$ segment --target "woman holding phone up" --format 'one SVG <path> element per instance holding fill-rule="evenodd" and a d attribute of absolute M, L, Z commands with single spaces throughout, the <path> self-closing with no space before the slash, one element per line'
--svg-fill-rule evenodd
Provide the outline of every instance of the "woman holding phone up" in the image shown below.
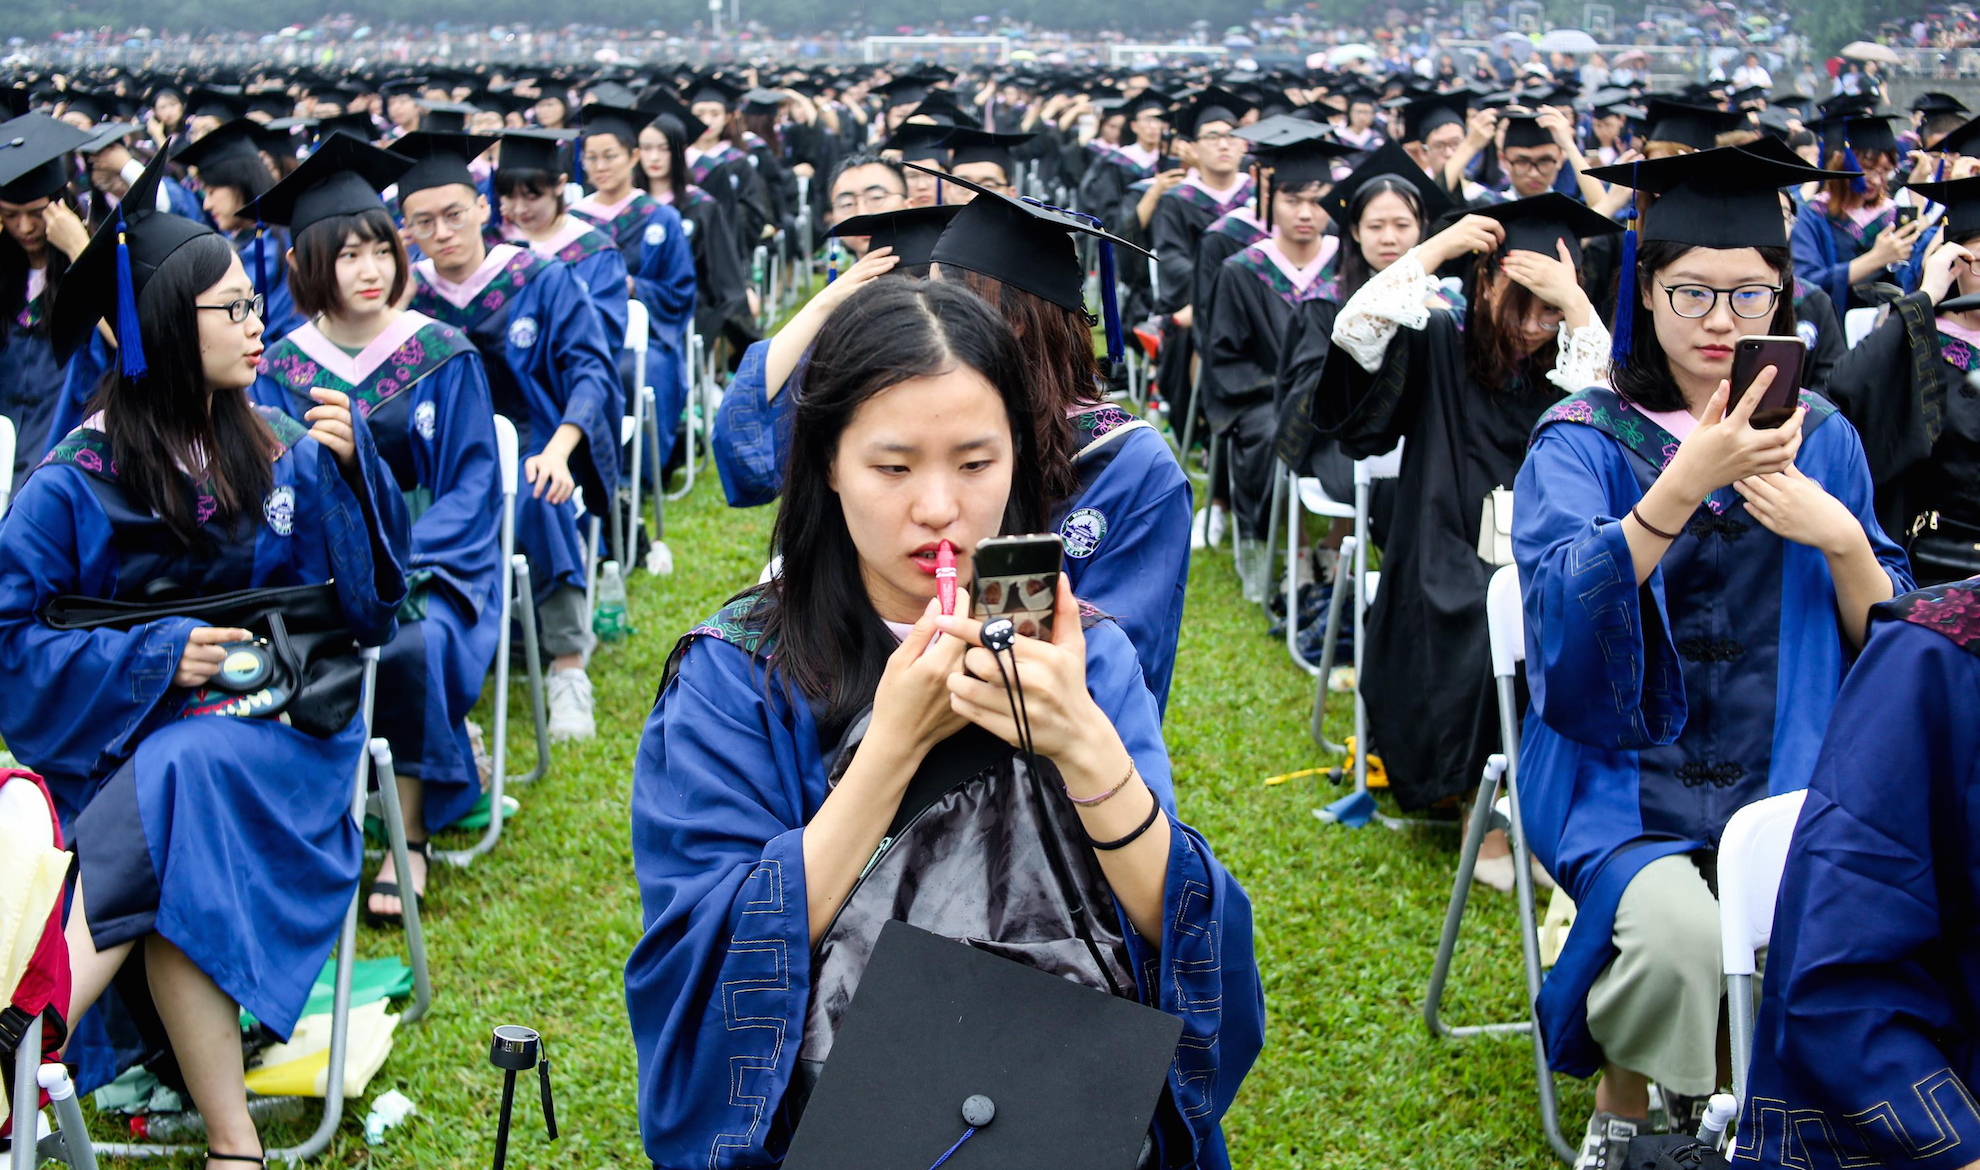
<path fill-rule="evenodd" d="M 1846 664 L 1862 644 L 1869 608 L 1911 588 L 1903 553 L 1885 537 L 1873 514 L 1870 472 L 1854 428 L 1825 401 L 1804 391 L 1775 428 L 1749 425 L 1778 371 L 1765 366 L 1737 398 L 1728 381 L 1741 337 L 1793 334 L 1792 271 L 1777 189 L 1828 175 L 1730 147 L 1590 172 L 1657 197 L 1643 214 L 1636 263 L 1617 307 L 1618 333 L 1634 339 L 1607 386 L 1591 386 L 1548 410 L 1539 421 L 1517 481 L 1513 541 L 1524 591 L 1530 704 L 1517 767 L 1525 831 L 1539 860 L 1572 896 L 1580 914 L 1536 1004 L 1554 1067 L 1583 1077 L 1602 1071 L 1581 1164 L 1620 1166 L 1621 1149 L 1648 1117 L 1648 1081 L 1661 1084 L 1675 1130 L 1691 1128 L 1695 1107 L 1724 1084 L 1716 1059 L 1721 981 L 1715 851 L 1728 817 L 1750 800 L 1806 786 Z"/>
<path fill-rule="evenodd" d="M 1175 818 L 1169 761 L 1134 649 L 1115 621 L 1079 605 L 1060 576 L 1050 641 L 1017 636 L 1014 654 L 1038 770 L 1012 748 L 1021 740 L 996 663 L 958 595 L 955 617 L 940 614 L 936 571 L 943 542 L 954 547 L 959 593 L 973 586 L 972 553 L 983 538 L 1044 528 L 1026 364 L 1011 329 L 979 297 L 958 285 L 900 278 L 872 281 L 825 320 L 810 358 L 775 535 L 786 568 L 690 631 L 673 652 L 634 767 L 633 836 L 646 933 L 626 966 L 627 1003 L 640 1064 L 640 1115 L 646 1153 L 656 1164 L 777 1166 L 881 924 L 893 917 L 1181 1017 L 1184 1031 L 1154 1123 L 1154 1166 L 1228 1166 L 1219 1121 L 1262 1042 L 1262 991 L 1252 954 L 1249 900 L 1199 836 Z M 938 762 L 946 781 L 911 808 L 910 784 Z"/>

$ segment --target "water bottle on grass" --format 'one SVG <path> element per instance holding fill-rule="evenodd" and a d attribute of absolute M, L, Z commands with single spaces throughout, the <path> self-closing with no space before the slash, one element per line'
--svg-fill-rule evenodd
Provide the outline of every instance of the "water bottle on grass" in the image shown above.
<path fill-rule="evenodd" d="M 607 560 L 601 565 L 593 623 L 594 633 L 604 642 L 620 642 L 633 632 L 627 609 L 627 595 L 619 564 L 615 561 Z"/>

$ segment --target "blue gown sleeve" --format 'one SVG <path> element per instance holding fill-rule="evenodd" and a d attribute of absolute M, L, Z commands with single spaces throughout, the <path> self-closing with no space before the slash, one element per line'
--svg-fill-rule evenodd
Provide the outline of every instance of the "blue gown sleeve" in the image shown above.
<path fill-rule="evenodd" d="M 647 307 L 657 336 L 671 340 L 684 335 L 695 306 L 697 290 L 691 246 L 679 215 L 670 205 L 658 205 L 645 226 L 645 239 L 651 240 L 656 226 L 662 235 L 658 243 L 647 243 L 643 248 L 639 270 L 635 275 L 635 293 Z"/>
<path fill-rule="evenodd" d="M 356 465 L 346 472 L 328 449 L 307 436 L 298 440 L 289 457 L 297 460 L 299 485 L 317 494 L 316 507 L 306 515 L 318 516 L 328 564 L 315 566 L 314 580 L 333 580 L 351 632 L 362 646 L 383 646 L 396 632 L 396 610 L 406 597 L 405 569 L 410 555 L 409 515 L 404 499 L 388 467 L 378 455 L 369 427 L 361 416 L 352 415 L 357 449 Z"/>
<path fill-rule="evenodd" d="M 803 368 L 803 359 L 774 401 L 766 397 L 766 363 L 770 340 L 750 344 L 720 403 L 713 430 L 712 453 L 729 504 L 735 507 L 753 507 L 772 502 L 780 493 Z"/>
<path fill-rule="evenodd" d="M 1157 700 L 1158 716 L 1165 714 L 1172 681 L 1190 558 L 1188 530 L 1193 509 L 1193 487 L 1162 442 L 1149 434 L 1147 462 L 1156 464 L 1154 474 L 1123 474 L 1122 481 L 1136 486 L 1139 494 L 1118 512 L 1107 509 L 1107 534 L 1090 560 L 1066 562 L 1075 594 L 1114 618 L 1135 647 L 1148 688 Z M 1115 459 L 1127 459 L 1131 453 L 1123 451 Z"/>
<path fill-rule="evenodd" d="M 456 590 L 474 614 L 495 603 L 499 579 L 500 542 L 490 537 L 499 530 L 500 494 L 497 450 L 490 393 L 479 356 L 468 352 L 454 358 L 422 384 L 421 389 L 434 402 L 439 421 L 431 440 L 415 434 L 413 442 L 420 482 L 432 489 L 433 501 L 411 526 L 411 570 L 429 570 Z"/>
<path fill-rule="evenodd" d="M 601 319 L 607 352 L 614 355 L 623 347 L 626 336 L 629 298 L 628 273 L 623 253 L 616 248 L 607 248 L 591 255 L 571 266 L 574 273 L 585 287 Z"/>
<path fill-rule="evenodd" d="M 102 376 L 115 358 L 115 352 L 97 331 L 92 330 L 88 342 L 77 350 L 67 365 L 60 397 L 51 416 L 45 449 L 50 450 L 82 423 L 86 413 L 86 405 Z"/>
<path fill-rule="evenodd" d="M 1264 998 L 1253 947 L 1251 907 L 1246 893 L 1212 853 L 1206 841 L 1177 817 L 1172 776 L 1153 696 L 1143 682 L 1134 650 L 1118 626 L 1104 621 L 1087 630 L 1087 684 L 1090 693 L 1121 736 L 1143 778 L 1172 822 L 1161 939 L 1142 939 L 1116 904 L 1142 1002 L 1182 1019 L 1184 1027 L 1158 1114 L 1158 1131 L 1165 1143 L 1185 1128 L 1191 1145 L 1187 1153 L 1163 1148 L 1158 1165 L 1228 1165 L 1220 1123 L 1263 1044 Z"/>
<path fill-rule="evenodd" d="M 612 353 L 623 336 L 623 317 L 619 339 L 606 339 L 602 317 L 567 264 L 548 264 L 539 278 L 539 310 L 545 317 L 552 385 L 562 407 L 559 422 L 577 426 L 586 435 L 587 456 L 608 493 L 617 485 L 619 420 L 624 416 L 623 393 Z"/>
<path fill-rule="evenodd" d="M 1685 725 L 1686 696 L 1664 606 L 1661 567 L 1639 588 L 1620 521 L 1642 494 L 1616 442 L 1590 427 L 1564 423 L 1545 427 L 1534 440 L 1516 481 L 1513 541 L 1523 589 L 1528 679 L 1534 710 L 1562 736 L 1599 748 L 1628 750 L 1673 743 Z"/>
<path fill-rule="evenodd" d="M 1790 246 L 1794 261 L 1795 277 L 1805 283 L 1821 287 L 1837 306 L 1839 314 L 1847 302 L 1849 257 L 1839 257 L 1835 248 L 1834 235 L 1821 208 L 1805 204 L 1798 213 L 1790 237 Z"/>
<path fill-rule="evenodd" d="M 84 781 L 108 773 L 159 725 L 173 717 L 181 704 L 166 701 L 190 630 L 201 623 L 185 618 L 167 618 L 128 630 L 57 631 L 39 622 L 38 613 L 61 595 L 113 596 L 119 568 L 111 524 L 80 470 L 48 466 L 28 478 L 0 529 L 0 668 L 9 678 L 35 680 L 34 685 L 17 687 L 0 709 L 0 737 L 24 764 L 50 776 Z"/>
<path fill-rule="evenodd" d="M 782 1153 L 768 1149 L 771 1121 L 794 1072 L 809 992 L 810 928 L 801 835 L 815 804 L 796 777 L 814 772 L 823 799 L 823 768 L 788 723 L 782 692 L 735 647 L 704 637 L 687 648 L 677 679 L 663 690 L 644 731 L 635 765 L 631 811 L 635 871 L 641 888 L 643 936 L 628 961 L 625 978 L 627 1006 L 639 1064 L 638 1110 L 646 1155 L 658 1166 L 771 1166 Z"/>
<path fill-rule="evenodd" d="M 1766 974 L 1751 1104 L 1763 1114 L 1740 1130 L 1761 1135 L 1763 1154 L 1780 1140 L 1786 1118 L 1777 1111 L 1821 1109 L 1840 1133 L 1863 1142 L 1870 1164 L 1949 1170 L 1967 1166 L 1980 1146 L 1980 1112 L 1975 1112 L 1970 1055 L 1970 1019 L 1945 981 L 1957 977 L 1947 940 L 1963 937 L 1959 890 L 1969 886 L 1973 852 L 1966 830 L 1980 783 L 1980 724 L 1973 719 L 1973 695 L 1980 694 L 1980 659 L 1940 634 L 1903 621 L 1880 622 L 1842 687 L 1788 857 Z"/>

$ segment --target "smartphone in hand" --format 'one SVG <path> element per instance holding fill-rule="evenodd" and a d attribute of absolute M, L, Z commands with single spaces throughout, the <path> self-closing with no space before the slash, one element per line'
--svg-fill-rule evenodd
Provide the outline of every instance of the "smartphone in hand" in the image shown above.
<path fill-rule="evenodd" d="M 1751 415 L 1751 425 L 1756 428 L 1771 429 L 1780 427 L 1791 417 L 1798 404 L 1807 346 L 1798 336 L 1759 335 L 1740 338 L 1736 343 L 1730 380 L 1731 394 L 1728 403 L 1728 412 L 1743 399 L 1762 369 L 1773 366 L 1776 375 Z"/>

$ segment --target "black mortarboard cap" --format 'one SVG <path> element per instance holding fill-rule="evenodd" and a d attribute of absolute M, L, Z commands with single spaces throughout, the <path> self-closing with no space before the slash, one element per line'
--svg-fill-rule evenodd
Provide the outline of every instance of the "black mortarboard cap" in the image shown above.
<path fill-rule="evenodd" d="M 980 125 L 980 120 L 976 113 L 963 107 L 952 90 L 930 90 L 925 98 L 919 103 L 911 117 L 915 119 L 926 119 L 945 126 L 976 127 Z"/>
<path fill-rule="evenodd" d="M 386 97 L 401 95 L 413 96 L 428 84 L 428 78 L 424 76 L 401 76 L 381 82 L 377 87 L 377 92 Z"/>
<path fill-rule="evenodd" d="M 1476 213 L 1499 221 L 1505 227 L 1505 239 L 1497 252 L 1501 255 L 1513 250 L 1532 251 L 1553 259 L 1558 257 L 1557 242 L 1565 241 L 1576 264 L 1581 260 L 1580 239 L 1620 233 L 1624 228 L 1616 221 L 1557 191 L 1548 191 L 1539 195 L 1479 208 Z"/>
<path fill-rule="evenodd" d="M 946 143 L 955 127 L 915 122 L 908 122 L 902 124 L 882 145 L 882 150 L 899 150 L 905 162 L 936 162 L 944 171 L 948 168 L 950 156 Z"/>
<path fill-rule="evenodd" d="M 225 121 L 244 117 L 247 111 L 247 104 L 238 87 L 203 87 L 192 90 L 186 101 L 187 117 L 208 116 L 219 118 Z"/>
<path fill-rule="evenodd" d="M 1414 188 L 1424 206 L 1424 223 L 1420 226 L 1425 239 L 1433 232 L 1432 225 L 1456 206 L 1441 185 L 1432 180 L 1397 142 L 1389 141 L 1368 154 L 1349 176 L 1337 182 L 1321 202 L 1333 223 L 1346 233 L 1350 228 L 1349 207 L 1363 187 L 1374 180 L 1387 176 L 1402 180 Z"/>
<path fill-rule="evenodd" d="M 160 151 L 118 204 L 117 212 L 106 220 L 66 273 L 52 309 L 51 338 L 58 360 L 66 362 L 100 320 L 109 321 L 119 344 L 119 366 L 127 377 L 141 377 L 147 368 L 139 333 L 136 303 L 147 283 L 173 253 L 189 241 L 215 232 L 205 224 L 156 209 L 158 188 L 168 165 L 167 152 Z"/>
<path fill-rule="evenodd" d="M 1839 150 L 1845 153 L 1844 165 L 1855 169 L 1854 153 L 1865 151 L 1897 152 L 1897 142 L 1892 126 L 1893 115 L 1844 114 L 1826 116 L 1808 124 L 1807 128 L 1820 135 L 1825 154 Z"/>
<path fill-rule="evenodd" d="M 933 261 L 965 269 L 1023 290 L 1073 312 L 1085 312 L 1083 289 L 1085 276 L 1071 233 L 1087 234 L 1099 239 L 1099 275 L 1110 362 L 1123 361 L 1124 349 L 1116 300 L 1115 247 L 1126 247 L 1149 257 L 1153 254 L 1105 231 L 1093 218 L 992 192 L 966 179 L 942 175 L 942 182 L 959 185 L 977 193 L 937 241 Z M 932 174 L 937 173 L 910 163 L 910 167 Z"/>
<path fill-rule="evenodd" d="M 1445 125 L 1454 124 L 1462 126 L 1466 123 L 1466 100 L 1461 93 L 1431 95 L 1411 98 L 1403 105 L 1404 141 L 1421 143 L 1429 134 Z"/>
<path fill-rule="evenodd" d="M 88 140 L 75 148 L 77 152 L 86 155 L 95 155 L 113 145 L 123 142 L 131 136 L 143 130 L 141 125 L 131 122 L 99 124 L 88 131 Z"/>
<path fill-rule="evenodd" d="M 385 207 L 379 192 L 392 184 L 414 164 L 411 159 L 377 148 L 354 137 L 339 134 L 331 137 L 289 175 L 252 204 L 257 219 L 289 228 L 293 238 L 321 220 Z"/>
<path fill-rule="evenodd" d="M 862 236 L 870 238 L 869 248 L 889 247 L 899 259 L 899 267 L 924 266 L 931 263 L 936 243 L 946 227 L 967 205 L 951 203 L 944 205 L 904 208 L 853 217 L 836 224 L 828 234 L 841 237 Z"/>
<path fill-rule="evenodd" d="M 1671 242 L 1711 248 L 1786 247 L 1787 241 L 1778 193 L 1781 188 L 1808 181 L 1845 177 L 1845 173 L 1798 165 L 1738 147 L 1722 147 L 1690 154 L 1591 169 L 1590 176 L 1652 194 L 1658 197 L 1644 213 L 1638 232 L 1642 240 Z"/>
<path fill-rule="evenodd" d="M 406 196 L 418 191 L 448 185 L 461 184 L 478 189 L 475 178 L 468 168 L 468 163 L 486 151 L 496 140 L 492 137 L 462 133 L 417 131 L 392 142 L 392 152 L 415 160 L 415 164 L 398 180 L 398 195 L 402 204 Z"/>
<path fill-rule="evenodd" d="M 1272 169 L 1272 184 L 1286 188 L 1298 188 L 1313 182 L 1332 182 L 1332 161 L 1360 153 L 1360 149 L 1334 140 L 1320 124 L 1286 115 L 1277 115 L 1233 132 L 1251 144 L 1251 152 L 1262 165 Z"/>
<path fill-rule="evenodd" d="M 565 173 L 564 146 L 574 138 L 570 132 L 549 130 L 507 130 L 500 135 L 501 149 L 498 156 L 497 171 L 541 170 L 553 175 Z"/>
<path fill-rule="evenodd" d="M 705 102 L 718 102 L 726 108 L 733 108 L 746 92 L 740 87 L 722 78 L 706 77 L 695 80 L 690 88 L 688 101 L 690 106 Z"/>
<path fill-rule="evenodd" d="M 1712 150 L 1716 145 L 1717 136 L 1740 128 L 1742 115 L 1709 107 L 1668 101 L 1660 98 L 1649 101 L 1645 119 L 1647 140 L 1676 142 L 1699 151 Z"/>
<path fill-rule="evenodd" d="M 236 157 L 258 157 L 260 146 L 257 137 L 261 130 L 260 124 L 243 117 L 225 123 L 180 149 L 173 157 L 173 161 L 192 167 L 204 167 Z"/>
<path fill-rule="evenodd" d="M 32 91 L 25 86 L 15 85 L 0 89 L 0 112 L 4 112 L 8 118 L 18 117 L 31 111 L 33 99 Z"/>
<path fill-rule="evenodd" d="M 245 101 L 249 112 L 263 113 L 271 118 L 284 118 L 293 114 L 295 102 L 284 90 L 265 90 L 246 96 Z"/>
<path fill-rule="evenodd" d="M 748 91 L 742 96 L 740 106 L 742 113 L 753 115 L 776 115 L 786 100 L 785 95 L 774 90 L 756 88 Z"/>
<path fill-rule="evenodd" d="M 1948 113 L 1967 113 L 1968 109 L 1964 102 L 1952 95 L 1938 91 L 1925 91 L 1916 97 L 1911 106 L 1912 111 L 1922 113 L 1931 116 Z"/>
<path fill-rule="evenodd" d="M 596 134 L 610 134 L 623 137 L 627 142 L 636 143 L 640 131 L 660 116 L 660 110 L 608 105 L 601 101 L 582 106 L 579 113 L 580 137 Z"/>
<path fill-rule="evenodd" d="M 36 111 L 0 123 L 0 199 L 17 204 L 54 196 L 68 182 L 63 157 L 90 139 L 91 135 L 55 118 Z"/>
<path fill-rule="evenodd" d="M 689 105 L 665 89 L 655 86 L 645 92 L 641 99 L 645 106 L 656 111 L 655 121 L 662 117 L 671 117 L 680 123 L 685 141 L 691 145 L 713 128 L 693 114 Z"/>
<path fill-rule="evenodd" d="M 1969 120 L 1940 138 L 1932 147 L 1933 151 L 1965 155 L 1980 155 L 1980 116 Z"/>
<path fill-rule="evenodd" d="M 1735 90 L 1729 95 L 1729 99 L 1735 107 L 1766 99 L 1769 92 L 1769 87 L 1761 85 L 1754 85 Z"/>
<path fill-rule="evenodd" d="M 1522 112 L 1510 112 L 1504 116 L 1505 131 L 1504 146 L 1508 148 L 1539 148 L 1554 144 L 1554 138 L 1550 131 L 1540 125 L 1537 114 Z"/>
<path fill-rule="evenodd" d="M 1909 184 L 1909 190 L 1945 207 L 1944 223 L 1946 240 L 1964 239 L 1980 233 L 1980 176 L 1937 182 L 1919 182 Z"/>
<path fill-rule="evenodd" d="M 63 95 L 63 113 L 73 112 L 82 114 L 93 124 L 115 116 L 120 103 L 114 94 L 82 89 L 72 89 Z"/>
<path fill-rule="evenodd" d="M 884 924 L 783 1164 L 789 1170 L 835 1170 L 931 1166 L 951 1150 L 955 1167 L 1076 1166 L 1093 1170 L 1129 1170 L 1138 1163 L 1182 1032 L 1180 1018 L 893 920 Z"/>
<path fill-rule="evenodd" d="M 347 136 L 371 143 L 377 136 L 377 128 L 371 114 L 366 111 L 341 114 L 318 120 L 315 129 L 315 140 L 319 145 L 334 135 Z"/>
<path fill-rule="evenodd" d="M 1202 123 L 1210 121 L 1225 121 L 1235 129 L 1246 112 L 1254 108 L 1254 103 L 1221 87 L 1212 85 L 1191 96 L 1172 113 L 1170 120 L 1177 133 L 1185 138 L 1194 139 Z"/>
<path fill-rule="evenodd" d="M 930 89 L 930 79 L 914 74 L 902 74 L 873 89 L 884 96 L 887 108 L 916 104 L 924 100 Z"/>
<path fill-rule="evenodd" d="M 995 133 L 968 127 L 958 127 L 950 130 L 944 143 L 951 156 L 950 167 L 966 163 L 989 162 L 1002 167 L 1008 179 L 1015 171 L 1013 149 L 1033 139 L 1033 134 L 1015 134 Z"/>
<path fill-rule="evenodd" d="M 1170 96 L 1151 89 L 1142 91 L 1131 98 L 1125 100 L 1121 107 L 1121 112 L 1131 121 L 1145 110 L 1152 109 L 1165 117 L 1174 100 Z"/>
<path fill-rule="evenodd" d="M 450 102 L 422 101 L 420 105 L 421 113 L 419 122 L 420 128 L 446 132 L 460 132 L 466 130 L 467 120 L 477 111 L 470 105 Z"/>

